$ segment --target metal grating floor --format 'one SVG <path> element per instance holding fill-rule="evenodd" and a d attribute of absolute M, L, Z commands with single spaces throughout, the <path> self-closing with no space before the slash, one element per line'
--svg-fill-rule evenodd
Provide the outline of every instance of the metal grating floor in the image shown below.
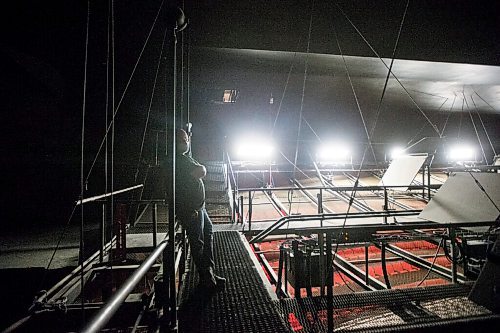
<path fill-rule="evenodd" d="M 226 289 L 217 293 L 208 294 L 197 289 L 198 277 L 191 263 L 179 298 L 179 332 L 243 332 L 248 333 L 252 332 L 267 333 L 291 332 L 281 318 L 259 273 L 239 233 L 235 231 L 219 231 L 214 233 L 214 251 L 216 259 L 216 270 L 218 274 L 227 278 Z"/>
<path fill-rule="evenodd" d="M 489 310 L 468 300 L 466 296 L 470 288 L 458 285 L 448 285 L 400 290 L 390 290 L 340 295 L 333 296 L 334 316 L 334 332 L 389 332 L 412 331 L 450 331 L 458 329 L 462 331 L 475 331 L 480 327 L 486 328 L 494 322 L 497 326 L 500 321 L 500 316 L 492 314 Z M 301 299 L 287 299 L 275 301 L 283 317 L 288 323 L 291 330 L 304 333 L 311 332 L 327 332 L 327 302 L 325 297 L 314 297 Z"/>

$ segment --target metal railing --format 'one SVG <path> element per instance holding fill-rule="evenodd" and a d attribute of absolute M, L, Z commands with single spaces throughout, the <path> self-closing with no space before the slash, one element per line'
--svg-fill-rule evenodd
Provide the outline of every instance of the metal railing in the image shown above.
<path fill-rule="evenodd" d="M 323 212 L 326 208 L 322 205 L 325 201 L 323 197 L 324 192 L 344 193 L 349 191 L 356 192 L 369 192 L 380 191 L 382 192 L 381 197 L 387 203 L 388 197 L 388 193 L 387 189 L 392 188 L 390 189 L 404 188 L 410 190 L 420 190 L 423 188 L 427 188 L 429 186 L 400 186 L 402 185 L 394 186 L 385 185 L 387 186 L 342 186 L 338 187 L 328 186 L 312 186 L 290 187 L 268 188 L 243 188 L 238 190 L 238 193 L 248 193 L 248 201 L 246 205 L 248 216 L 247 221 L 253 221 L 253 201 L 252 197 L 255 192 L 264 192 L 269 197 L 274 198 L 268 202 L 276 207 L 274 192 L 287 191 L 295 191 L 297 190 L 307 192 L 309 190 L 318 190 L 319 192 L 315 199 L 319 212 Z M 245 207 L 244 196 L 241 194 L 237 201 L 238 203 L 238 212 L 240 216 L 240 219 L 242 219 Z M 430 188 L 439 188 L 441 185 L 431 185 Z M 277 209 L 281 216 L 284 216 L 281 214 L 279 204 Z M 248 231 L 252 231 L 250 222 Z M 326 214 L 323 216 L 328 217 L 333 215 Z M 306 197 L 310 197 L 306 192 L 305 194 Z M 412 210 L 405 210 L 408 212 L 412 212 Z M 275 222 L 280 223 L 281 219 Z M 338 216 L 338 214 L 334 214 L 334 216 Z M 387 212 L 392 211 L 387 209 Z"/>
<path fill-rule="evenodd" d="M 168 237 L 162 241 L 134 273 L 125 281 L 123 285 L 94 317 L 82 331 L 86 333 L 98 332 L 102 329 L 118 310 L 121 305 L 136 286 L 146 274 L 155 262 L 158 257 L 165 251 L 168 241 Z"/>
<path fill-rule="evenodd" d="M 334 332 L 334 312 L 333 300 L 334 268 L 367 290 L 378 290 L 390 288 L 390 284 L 385 284 L 369 276 L 367 268 L 365 272 L 351 264 L 336 253 L 336 246 L 344 242 L 343 238 L 346 232 L 351 234 L 360 233 L 366 235 L 365 241 L 369 241 L 372 234 L 378 231 L 406 231 L 416 229 L 434 228 L 438 227 L 447 229 L 449 239 L 454 242 L 456 230 L 464 227 L 493 226 L 497 221 L 485 221 L 481 222 L 460 222 L 445 224 L 440 224 L 433 222 L 425 222 L 398 224 L 370 225 L 342 226 L 327 226 L 315 228 L 298 228 L 293 231 L 299 235 L 315 236 L 318 241 L 320 255 L 319 262 L 319 273 L 322 278 L 320 292 L 323 297 L 326 288 L 327 332 Z M 452 264 L 451 269 L 445 269 L 441 267 L 436 267 L 422 259 L 422 266 L 448 279 L 453 283 L 464 282 L 463 276 L 457 272 L 457 254 L 452 243 L 451 258 Z M 279 293 L 283 291 L 282 285 L 287 285 L 288 262 L 282 259 L 284 250 L 280 247 L 280 259 L 278 271 L 276 292 Z M 396 247 L 390 246 L 390 251 L 406 261 L 411 260 L 404 252 L 396 251 Z M 302 216 L 288 216 L 282 219 L 305 220 L 309 218 Z M 295 291 L 296 297 L 300 297 L 300 289 L 305 287 L 300 285 Z M 286 230 L 276 230 L 277 233 L 285 234 Z M 385 243 L 381 250 L 385 251 Z M 368 258 L 367 252 L 364 257 Z M 384 272 L 387 269 L 383 267 Z M 284 270 L 284 279 L 282 272 Z"/>

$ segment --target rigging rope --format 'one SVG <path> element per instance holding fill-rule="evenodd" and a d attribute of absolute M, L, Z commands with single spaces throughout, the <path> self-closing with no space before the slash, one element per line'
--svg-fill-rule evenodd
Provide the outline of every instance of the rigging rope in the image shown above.
<path fill-rule="evenodd" d="M 442 130 L 440 134 L 440 137 L 443 137 L 444 132 L 446 128 L 450 115 L 451 117 L 452 112 L 456 99 L 456 94 L 454 94 L 454 98 L 447 117 L 444 125 Z"/>
<path fill-rule="evenodd" d="M 347 217 L 350 211 L 356 196 L 358 186 L 362 168 L 363 167 L 367 152 L 370 146 L 374 155 L 373 147 L 370 138 L 369 133 L 367 132 L 368 140 L 368 144 L 365 148 L 363 153 L 359 168 L 357 172 L 356 180 L 353 185 L 348 206 L 346 213 L 340 232 L 341 233 L 345 226 L 347 221 Z M 387 67 L 384 62 L 378 55 L 373 48 L 369 44 L 364 37 L 354 25 L 351 21 L 339 6 L 335 3 L 342 13 L 356 30 L 375 53 L 384 64 Z M 334 32 L 339 50 L 343 60 L 344 58 L 340 45 L 336 31 L 334 25 Z M 339 245 L 339 242 L 337 242 L 335 248 L 333 259 L 334 261 L 336 256 Z M 393 57 L 396 53 L 397 43 L 399 40 L 399 35 L 398 33 L 397 41 L 393 53 Z M 389 72 L 399 81 L 392 72 L 390 68 L 388 68 Z M 406 14 L 407 5 L 402 21 L 403 23 Z M 362 113 L 358 103 L 357 102 L 359 111 L 362 118 Z M 386 85 L 390 76 L 388 75 L 386 78 Z M 363 123 L 365 126 L 365 132 L 367 129 L 366 125 L 363 119 Z M 347 66 L 344 59 L 344 63 L 348 74 Z M 351 80 L 350 81 L 352 90 L 354 91 Z M 375 122 L 373 130 L 377 127 Z M 402 28 L 402 25 L 400 25 L 400 32 Z M 432 124 L 434 128 L 436 126 Z M 348 73 L 349 79 L 350 77 Z"/>
<path fill-rule="evenodd" d="M 110 31 L 108 31 L 111 37 L 111 79 L 112 109 L 112 117 L 110 127 L 112 124 L 111 147 L 111 181 L 110 188 L 111 192 L 110 203 L 110 217 L 111 223 L 114 223 L 114 149 L 115 127 L 115 123 L 114 121 L 116 112 L 115 111 L 115 81 L 115 29 L 114 31 L 115 25 L 114 7 L 115 3 L 114 0 L 110 0 L 110 14 L 111 20 Z M 113 260 L 110 260 L 111 279 L 111 283 L 113 286 L 114 282 L 113 265 Z M 110 228 L 110 239 L 114 238 L 113 237 L 113 228 Z M 106 138 L 109 130 L 109 126 L 105 135 Z M 93 170 L 89 170 L 89 177 L 91 172 Z M 96 158 L 96 160 L 100 150 L 100 148 Z M 111 257 L 112 252 L 110 252 Z"/>
<path fill-rule="evenodd" d="M 373 137 L 374 132 L 381 112 L 381 107 L 383 99 L 385 95 L 386 90 L 389 80 L 396 54 L 397 49 L 398 47 L 401 34 L 405 19 L 409 5 L 410 0 L 408 0 L 406 5 L 402 19 L 400 24 L 396 41 L 394 47 L 389 68 L 387 74 L 382 93 L 379 100 L 376 113 L 374 124 L 370 132 L 369 137 Z M 373 147 L 372 150 L 373 152 Z"/>
<path fill-rule="evenodd" d="M 314 135 L 315 135 L 319 142 L 321 142 L 322 141 L 318 134 L 316 132 L 312 127 L 308 121 L 307 121 L 305 117 L 302 117 L 302 119 L 306 124 Z"/>
<path fill-rule="evenodd" d="M 472 95 L 471 94 L 471 99 L 474 105 L 476 113 L 478 116 L 480 120 L 484 131 L 495 156 L 497 156 L 495 149 L 489 136 L 483 121 L 477 109 L 477 107 Z M 481 99 L 489 106 L 494 110 L 497 111 L 479 95 L 474 91 L 479 98 Z"/>
<path fill-rule="evenodd" d="M 296 149 L 295 148 L 294 164 L 293 179 L 295 179 L 296 167 L 298 155 L 298 151 L 301 131 L 302 118 L 306 84 L 307 80 L 308 68 L 308 64 L 310 48 L 311 35 L 312 31 L 312 27 L 314 8 L 314 0 L 311 0 L 311 10 L 309 24 L 308 37 L 306 53 L 303 81 L 302 89 L 301 102 L 299 113 L 299 118 L 297 134 Z"/>
<path fill-rule="evenodd" d="M 391 71 L 390 72 L 391 74 L 396 80 L 403 89 L 412 102 L 416 107 L 420 113 L 421 113 L 437 134 L 440 134 L 436 126 L 419 106 L 413 98 L 409 92 L 396 75 Z M 364 41 L 372 51 L 379 59 L 388 70 L 389 68 L 385 62 L 376 51 L 359 30 L 349 18 L 342 9 L 336 2 L 335 4 L 336 6 Z"/>
<path fill-rule="evenodd" d="M 291 75 L 294 65 L 293 59 L 294 60 L 296 56 L 296 51 L 292 60 L 292 62 L 287 77 L 283 91 L 282 97 L 281 97 L 277 112 L 272 129 L 271 130 L 271 137 L 273 137 L 274 131 L 281 109 L 282 105 L 286 92 Z M 300 38 L 299 41 L 300 43 Z"/>
<path fill-rule="evenodd" d="M 85 187 L 84 178 L 84 159 L 85 137 L 85 126 L 86 104 L 87 79 L 88 63 L 89 30 L 90 20 L 90 0 L 87 0 L 87 17 L 86 26 L 85 49 L 84 70 L 83 91 L 82 114 L 81 141 L 81 153 L 80 176 L 80 196 L 83 200 Z M 85 322 L 85 311 L 83 311 L 85 302 L 84 283 L 84 251 L 85 247 L 84 242 L 84 208 L 81 204 L 81 214 L 80 237 L 79 260 L 81 267 L 80 285 L 81 291 L 80 298 L 81 296 L 82 316 L 82 322 Z"/>
<path fill-rule="evenodd" d="M 87 0 L 87 12 L 86 33 L 85 46 L 84 71 L 83 94 L 82 117 L 81 144 L 80 186 L 81 188 L 80 195 L 73 206 L 72 210 L 58 239 L 56 246 L 46 267 L 44 275 L 41 280 L 40 287 L 43 285 L 50 267 L 60 246 L 61 242 L 74 215 L 79 201 L 83 200 L 83 193 L 91 173 L 104 144 L 106 142 L 105 157 L 105 192 L 108 192 L 108 169 L 107 145 L 108 133 L 112 125 L 114 125 L 114 119 L 119 107 L 115 110 L 114 75 L 114 2 L 109 0 L 109 10 L 111 13 L 111 27 L 109 23 L 110 18 L 108 12 L 108 34 L 106 72 L 106 132 L 104 137 L 86 178 L 83 178 L 84 154 L 85 113 L 86 107 L 86 97 L 87 75 L 89 37 L 90 11 L 90 0 Z M 110 27 L 111 29 L 112 59 L 112 109 L 114 110 L 113 117 L 109 126 L 107 120 L 109 101 L 109 43 Z M 162 1 L 154 22 L 150 30 L 144 45 L 138 58 L 120 101 L 120 105 L 124 97 L 145 48 L 147 44 L 152 31 L 155 25 L 163 4 Z M 83 231 L 81 231 L 80 240 L 80 260 L 83 265 L 83 251 L 84 253 Z M 83 205 L 81 205 L 82 212 L 81 217 L 81 229 L 83 230 Z M 113 209 L 111 209 L 111 219 L 113 219 Z M 83 280 L 80 286 L 84 286 Z"/>
<path fill-rule="evenodd" d="M 159 8 L 145 41 L 137 60 L 135 64 L 131 74 L 127 82 L 124 90 L 122 94 L 119 102 L 115 109 L 113 107 L 113 115 L 110 123 L 107 128 L 103 139 L 101 143 L 91 166 L 88 174 L 85 181 L 88 181 L 96 162 L 104 144 L 106 138 L 111 128 L 114 123 L 117 113 L 118 112 L 123 101 L 136 70 L 139 63 L 142 58 L 142 56 L 147 45 L 153 30 L 155 26 L 164 3 L 164 1 L 162 1 Z"/>
<path fill-rule="evenodd" d="M 409 140 L 407 144 L 407 148 L 405 149 L 409 149 L 410 148 L 410 144 L 412 144 L 415 139 L 416 141 L 416 139 L 426 126 L 428 124 L 424 123 L 422 126 L 413 137 Z M 443 106 L 448 100 L 448 98 L 446 98 L 446 100 L 442 103 L 438 109 L 438 113 L 440 111 Z M 442 137 L 441 135 L 440 138 Z"/>
<path fill-rule="evenodd" d="M 109 0 L 108 2 L 107 28 L 107 38 L 106 61 L 106 89 L 105 112 L 105 121 L 104 128 L 106 129 L 108 125 L 109 112 L 110 102 L 109 104 L 110 82 L 109 74 L 110 72 L 110 45 L 111 41 L 110 40 L 111 18 L 111 4 Z M 104 191 L 106 195 L 108 192 L 108 183 L 109 179 L 108 178 L 109 174 L 108 169 L 108 140 L 106 136 L 105 141 L 105 154 L 104 158 L 105 186 Z M 104 211 L 105 216 L 106 215 L 107 211 Z M 103 230 L 102 233 L 105 234 L 105 230 Z M 105 223 L 102 227 L 105 228 Z M 82 200 L 84 198 L 79 198 Z"/>
<path fill-rule="evenodd" d="M 484 158 L 485 164 L 488 164 L 486 156 L 481 140 L 477 129 L 471 113 L 468 103 L 467 104 L 467 110 L 473 126 L 474 130 L 480 146 L 482 153 Z M 464 94 L 464 98 L 465 100 L 465 96 Z"/>
<path fill-rule="evenodd" d="M 464 111 L 465 97 L 462 100 L 462 105 L 461 109 L 459 122 L 458 135 L 458 139 L 460 139 L 462 126 L 463 115 Z M 463 90 L 462 93 L 463 95 Z"/>
<path fill-rule="evenodd" d="M 299 117 L 297 133 L 297 137 L 295 151 L 293 166 L 294 167 L 292 179 L 295 180 L 296 175 L 298 154 L 302 123 L 303 113 L 303 109 L 305 94 L 308 70 L 308 65 L 312 27 L 314 8 L 314 0 L 311 0 L 311 8 L 309 24 L 308 36 L 306 54 L 304 69 L 304 72 L 302 90 L 301 101 L 299 113 Z M 289 212 L 291 211 L 292 201 L 289 201 Z M 292 191 L 292 199 L 293 197 L 293 189 Z"/>
<path fill-rule="evenodd" d="M 139 156 L 138 163 L 137 161 L 137 166 L 134 178 L 134 182 L 137 182 L 138 172 L 139 174 L 139 168 L 142 158 L 143 154 L 143 150 L 149 122 L 150 116 L 153 100 L 155 94 L 158 75 L 161 64 L 162 57 L 164 49 L 165 42 L 168 29 L 166 26 L 163 38 L 155 74 L 152 91 L 148 107 L 147 115 L 146 120 L 144 127 Z"/>
<path fill-rule="evenodd" d="M 351 77 L 345 58 L 336 33 L 336 31 L 334 28 L 334 32 L 338 48 L 342 58 L 344 66 L 350 85 L 356 104 L 358 111 L 360 115 L 365 132 L 365 133 L 367 137 L 368 145 L 371 149 L 374 159 L 375 165 L 377 164 L 377 160 L 376 157 L 371 140 L 371 137 L 366 124 L 361 108 Z"/>

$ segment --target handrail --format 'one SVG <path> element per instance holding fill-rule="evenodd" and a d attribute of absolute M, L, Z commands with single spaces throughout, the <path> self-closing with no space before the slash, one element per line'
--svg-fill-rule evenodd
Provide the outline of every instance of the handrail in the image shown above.
<path fill-rule="evenodd" d="M 236 180 L 234 176 L 234 171 L 233 169 L 231 160 L 229 155 L 226 151 L 226 154 L 230 171 L 229 173 L 231 176 L 232 184 L 235 188 L 236 184 Z"/>
<path fill-rule="evenodd" d="M 369 233 L 374 233 L 378 231 L 387 231 L 396 230 L 400 231 L 430 228 L 455 228 L 472 227 L 489 226 L 494 225 L 498 221 L 475 221 L 459 222 L 441 223 L 430 221 L 426 221 L 424 222 L 412 222 L 401 224 L 362 224 L 342 226 L 305 227 L 295 228 L 293 232 L 297 234 L 314 234 L 324 232 L 328 233 L 339 229 L 345 231 L 349 231 L 363 229 L 364 232 Z M 260 241 L 267 236 L 257 238 L 257 236 L 250 240 L 250 243 L 255 243 Z M 300 217 L 312 217 L 310 216 L 303 215 L 301 216 L 290 216 L 290 218 L 295 217 L 294 220 L 301 220 Z M 389 216 L 405 216 L 402 214 L 393 214 L 397 212 L 391 212 Z M 321 218 L 321 214 L 316 216 L 316 219 Z M 361 217 L 367 218 L 371 216 L 362 216 Z M 307 220 L 315 220 L 310 218 Z M 373 215 L 373 212 L 368 213 Z M 378 215 L 379 217 L 384 215 Z M 287 233 L 291 233 L 288 230 Z M 405 213 L 401 211 L 400 213 Z"/>
<path fill-rule="evenodd" d="M 348 213 L 350 214 L 342 213 L 325 214 L 303 215 L 291 215 L 283 217 L 279 219 L 272 225 L 268 228 L 262 231 L 253 238 L 249 243 L 253 243 L 261 241 L 271 233 L 279 228 L 286 223 L 292 221 L 304 221 L 323 220 L 327 220 L 344 219 L 348 217 L 363 218 L 379 217 L 402 216 L 408 216 L 420 214 L 421 210 L 410 210 L 408 211 L 392 211 L 358 212 Z"/>
<path fill-rule="evenodd" d="M 86 260 L 83 264 L 75 268 L 71 273 L 66 276 L 55 285 L 53 286 L 46 292 L 43 295 L 36 299 L 36 302 L 43 302 L 47 299 L 51 298 L 59 292 L 67 281 L 69 281 L 76 276 L 81 273 L 82 266 L 84 270 L 86 268 L 98 258 L 99 252 L 100 251 L 96 251 L 93 255 Z M 109 250 L 112 246 L 114 242 L 114 237 L 108 244 L 104 250 Z"/>
<path fill-rule="evenodd" d="M 229 168 L 228 179 L 229 177 L 228 187 L 232 192 L 232 197 L 230 201 L 231 203 L 231 212 L 232 222 L 235 222 L 235 213 L 239 207 L 238 206 L 237 197 L 237 193 L 238 191 L 237 186 L 236 179 L 234 175 L 234 171 L 232 166 L 232 162 L 228 153 L 226 151 L 226 155 L 228 166 L 229 164 Z"/>
<path fill-rule="evenodd" d="M 132 275 L 125 281 L 123 285 L 113 296 L 109 301 L 92 319 L 82 331 L 82 332 L 87 333 L 99 332 L 113 316 L 128 296 L 149 270 L 168 244 L 168 238 L 166 238 L 161 242 L 160 242 L 153 252 L 148 257 Z"/>
<path fill-rule="evenodd" d="M 383 185 L 385 186 L 379 185 L 381 186 L 344 186 L 340 187 L 334 186 L 313 186 L 301 187 L 301 189 L 314 190 L 325 189 L 329 189 L 335 191 L 370 191 L 381 190 L 389 188 L 407 188 L 410 190 L 418 190 L 429 187 L 428 185 Z M 273 187 L 265 188 L 259 187 L 261 188 L 240 188 L 239 191 L 261 191 L 264 189 L 267 191 L 282 191 L 297 190 L 297 187 Z M 437 189 L 441 187 L 441 184 L 432 184 L 429 188 Z"/>
<path fill-rule="evenodd" d="M 101 195 L 99 195 L 83 199 L 78 200 L 76 203 L 77 206 L 86 203 L 98 200 L 104 198 L 114 195 L 130 191 L 138 188 L 143 187 L 143 183 L 138 185 L 134 186 L 120 190 L 115 191 Z"/>

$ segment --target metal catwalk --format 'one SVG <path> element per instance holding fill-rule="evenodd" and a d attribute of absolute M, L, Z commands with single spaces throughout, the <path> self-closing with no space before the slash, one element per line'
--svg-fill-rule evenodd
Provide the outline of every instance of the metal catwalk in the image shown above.
<path fill-rule="evenodd" d="M 268 333 L 289 332 L 289 330 L 279 314 L 271 297 L 270 286 L 266 286 L 260 269 L 257 262 L 250 254 L 250 247 L 237 231 L 215 231 L 214 236 L 214 252 L 216 259 L 216 273 L 228 278 L 225 290 L 214 294 L 209 294 L 197 289 L 198 278 L 192 263 L 186 274 L 186 278 L 181 290 L 179 302 L 179 332 L 257 332 Z"/>
<path fill-rule="evenodd" d="M 246 240 L 236 231 L 216 231 L 214 244 L 217 261 L 217 273 L 229 278 L 224 292 L 208 294 L 196 288 L 198 278 L 191 263 L 181 290 L 179 313 L 179 332 L 327 332 L 327 297 L 323 297 L 272 299 L 270 286 L 265 283 Z M 334 332 L 394 332 L 407 331 L 446 332 L 456 330 L 463 332 L 476 331 L 480 329 L 487 331 L 500 323 L 500 316 L 469 300 L 467 296 L 470 291 L 470 284 L 462 285 L 450 285 L 353 293 L 333 296 L 333 304 Z"/>
<path fill-rule="evenodd" d="M 403 331 L 434 332 L 449 332 L 453 331 L 468 332 L 477 332 L 482 329 L 489 331 L 500 323 L 500 315 L 494 314 L 487 309 L 467 299 L 470 288 L 463 285 L 448 285 L 400 290 L 389 290 L 340 295 L 333 296 L 334 332 L 399 332 Z M 291 331 L 304 333 L 313 332 L 327 332 L 327 297 L 313 297 L 300 299 L 292 298 L 284 299 L 275 302 L 279 307 L 281 315 L 286 318 Z"/>

